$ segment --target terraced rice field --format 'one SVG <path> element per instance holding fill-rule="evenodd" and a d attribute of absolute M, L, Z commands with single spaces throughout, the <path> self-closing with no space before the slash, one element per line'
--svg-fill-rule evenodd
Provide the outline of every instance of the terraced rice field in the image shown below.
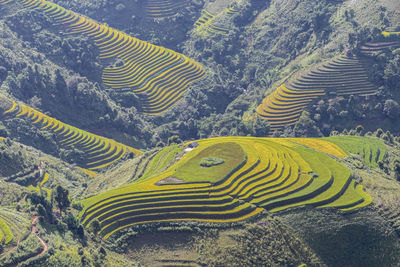
<path fill-rule="evenodd" d="M 236 222 L 252 218 L 265 210 L 275 212 L 305 205 L 320 208 L 330 207 L 345 210 L 352 210 L 368 205 L 373 199 L 351 178 L 349 169 L 334 159 L 347 156 L 342 147 L 326 140 L 305 138 L 288 138 L 284 139 L 243 137 L 227 137 L 198 140 L 199 146 L 186 154 L 177 162 L 164 171 L 150 177 L 81 201 L 84 207 L 79 216 L 83 224 L 87 227 L 95 220 L 99 221 L 101 228 L 99 234 L 106 238 L 122 229 L 133 225 L 156 222 L 195 221 L 226 223 Z M 238 165 L 228 160 L 221 165 L 228 164 L 227 168 L 233 170 L 227 175 L 221 174 L 220 178 L 211 180 L 208 175 L 214 173 L 212 167 L 204 171 L 204 175 L 198 176 L 196 171 L 185 173 L 188 182 L 177 181 L 173 184 L 178 169 L 190 166 L 195 169 L 200 157 L 207 151 L 215 152 L 214 146 L 225 147 L 228 151 L 233 143 L 240 146 L 246 156 L 244 162 Z M 222 153 L 218 156 L 223 159 L 228 157 Z M 363 142 L 370 143 L 370 139 L 366 138 Z M 159 181 L 169 180 L 165 185 Z"/>
<path fill-rule="evenodd" d="M 171 17 L 177 14 L 177 10 L 185 6 L 186 2 L 186 0 L 148 0 L 147 2 L 146 13 L 147 11 L 147 16 L 151 18 L 164 18 Z"/>
<path fill-rule="evenodd" d="M 232 18 L 233 15 L 239 13 L 239 10 L 230 6 L 232 1 L 210 1 L 201 12 L 200 18 L 196 21 L 194 26 L 196 33 L 205 36 L 209 33 L 216 34 L 229 35 L 229 30 L 227 27 L 219 26 L 222 24 L 226 25 L 226 20 Z"/>
<path fill-rule="evenodd" d="M 29 233 L 29 227 L 30 223 L 28 219 L 23 216 L 23 214 L 10 209 L 4 208 L 0 208 L 0 243 L 7 244 L 14 240 L 20 240 L 25 235 Z"/>
<path fill-rule="evenodd" d="M 400 32 L 388 31 L 384 31 L 383 30 L 382 35 L 386 37 L 395 36 L 400 36 Z"/>
<path fill-rule="evenodd" d="M 337 137 L 332 137 L 324 138 L 324 140 L 328 141 L 337 145 L 341 147 L 346 153 L 351 154 L 355 154 L 360 155 L 366 164 L 371 167 L 378 167 L 378 162 L 384 159 L 386 153 L 386 149 L 385 145 L 383 141 L 375 138 L 364 137 L 352 136 L 339 136 Z"/>
<path fill-rule="evenodd" d="M 142 157 L 137 165 L 135 172 L 133 175 L 133 179 L 135 180 L 139 179 L 144 180 L 159 172 L 164 170 L 168 166 L 169 166 L 171 162 L 175 160 L 176 156 L 181 152 L 181 148 L 177 145 L 173 145 L 167 147 L 148 156 L 147 157 L 143 156 Z"/>
<path fill-rule="evenodd" d="M 90 37 L 98 48 L 100 52 L 100 59 L 107 60 L 118 58 L 124 63 L 120 66 L 110 66 L 105 68 L 102 75 L 102 80 L 104 84 L 119 91 L 132 91 L 140 98 L 142 112 L 151 115 L 156 115 L 162 113 L 170 108 L 182 99 L 190 84 L 202 78 L 205 74 L 201 65 L 189 58 L 181 54 L 171 50 L 142 41 L 110 27 L 63 8 L 56 4 L 42 0 L 17 0 L 17 2 L 22 4 L 24 7 L 42 12 L 54 20 L 66 33 L 73 34 L 83 34 Z"/>
<path fill-rule="evenodd" d="M 137 155 L 141 153 L 141 151 L 114 141 L 114 140 L 99 136 L 69 125 L 57 120 L 23 104 L 18 104 L 12 100 L 11 108 L 4 112 L 4 114 L 9 116 L 22 118 L 41 128 L 54 133 L 60 146 L 64 148 L 71 148 L 73 147 L 83 151 L 86 157 L 81 167 L 93 171 L 97 171 L 114 163 L 120 159 L 125 155 L 132 152 Z"/>
<path fill-rule="evenodd" d="M 304 72 L 301 72 L 294 76 L 285 84 L 279 87 L 270 95 L 266 97 L 256 110 L 256 115 L 261 118 L 268 120 L 271 126 L 271 130 L 280 130 L 287 126 L 294 125 L 298 120 L 302 112 L 310 103 L 326 94 L 347 95 L 359 95 L 363 96 L 377 94 L 377 88 L 368 79 L 368 67 L 371 63 L 369 59 L 342 55 L 310 69 Z"/>
<path fill-rule="evenodd" d="M 385 40 L 377 42 L 368 42 L 364 44 L 360 47 L 360 51 L 363 55 L 370 56 L 374 56 L 385 49 L 388 49 L 396 47 L 400 47 L 400 39 L 396 40 L 393 40 L 393 38 L 389 38 L 389 40 Z M 385 37 L 396 37 L 400 36 L 400 32 L 393 32 L 383 31 L 382 34 Z"/>
<path fill-rule="evenodd" d="M 232 14 L 230 15 L 235 14 L 239 13 L 239 10 L 238 10 L 234 8 L 231 7 L 226 9 L 227 14 Z"/>
<path fill-rule="evenodd" d="M 285 85 L 282 85 L 270 95 L 264 99 L 262 104 L 258 106 L 256 112 L 259 117 L 267 120 L 270 124 L 270 128 L 272 131 L 281 129 L 286 126 L 294 125 L 298 120 L 302 112 L 313 100 L 317 99 L 321 96 L 325 95 L 325 91 L 323 90 L 300 91 L 288 89 Z"/>
<path fill-rule="evenodd" d="M 400 41 L 388 41 L 386 42 L 368 42 L 363 45 L 360 47 L 361 53 L 367 56 L 373 56 L 382 51 L 385 49 L 396 47 L 399 47 L 400 45 Z"/>
<path fill-rule="evenodd" d="M 229 29 L 223 27 L 215 26 L 212 22 L 215 16 L 208 11 L 206 10 L 202 10 L 201 15 L 201 16 L 195 23 L 196 30 L 199 32 L 204 29 L 209 32 L 226 35 L 229 33 Z"/>

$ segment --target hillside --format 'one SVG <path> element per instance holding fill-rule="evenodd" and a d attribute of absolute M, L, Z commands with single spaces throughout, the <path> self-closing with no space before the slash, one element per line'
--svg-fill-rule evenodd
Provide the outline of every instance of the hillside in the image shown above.
<path fill-rule="evenodd" d="M 107 0 L 0 0 L 0 266 L 400 266 L 400 4 L 394 0 L 332 0 L 312 1 L 290 0 Z"/>

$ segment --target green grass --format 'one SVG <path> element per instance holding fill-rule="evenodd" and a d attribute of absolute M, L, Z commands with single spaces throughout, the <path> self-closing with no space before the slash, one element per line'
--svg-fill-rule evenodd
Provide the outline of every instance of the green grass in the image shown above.
<path fill-rule="evenodd" d="M 12 241 L 14 237 L 11 230 L 9 226 L 4 220 L 0 218 L 0 230 L 3 234 L 4 239 L 4 243 L 7 244 Z"/>
<path fill-rule="evenodd" d="M 167 167 L 170 163 L 182 149 L 177 145 L 173 145 L 167 147 L 163 149 L 155 155 L 151 162 L 150 166 L 147 166 L 142 177 L 138 179 L 140 180 L 144 180 L 158 173 Z"/>
<path fill-rule="evenodd" d="M 5 237 L 3 232 L 0 228 L 0 244 L 2 244 L 3 240 Z"/>
<path fill-rule="evenodd" d="M 337 145 L 343 149 L 346 153 L 351 154 L 356 154 L 360 155 L 368 166 L 373 168 L 378 166 L 377 162 L 383 159 L 386 153 L 386 149 L 385 145 L 383 141 L 379 139 L 370 137 L 350 136 L 336 136 L 332 137 L 322 138 L 325 140 L 333 143 Z"/>
<path fill-rule="evenodd" d="M 269 210 L 272 206 L 272 211 L 278 211 L 293 207 L 304 205 L 320 206 L 328 203 L 336 197 L 340 196 L 343 189 L 349 181 L 350 176 L 350 172 L 346 167 L 327 156 L 326 154 L 299 146 L 291 149 L 300 154 L 310 165 L 313 170 L 318 176 L 306 188 L 294 193 L 263 204 Z"/>
<path fill-rule="evenodd" d="M 203 181 L 216 182 L 228 176 L 246 160 L 246 154 L 240 145 L 231 142 L 218 143 L 202 150 L 201 147 L 195 148 L 201 150 L 183 165 L 177 168 L 174 177 L 181 179 L 186 182 L 194 182 Z M 222 164 L 210 167 L 204 167 L 200 166 L 200 162 L 205 158 L 217 157 L 226 161 Z"/>
<path fill-rule="evenodd" d="M 355 180 L 352 180 L 350 184 L 344 193 L 340 198 L 335 201 L 320 207 L 334 207 L 338 208 L 345 209 L 349 207 L 353 207 L 356 205 L 358 205 L 369 201 L 367 200 L 371 198 L 364 199 L 365 194 L 361 194 L 360 190 L 363 190 L 361 185 L 357 184 Z"/>

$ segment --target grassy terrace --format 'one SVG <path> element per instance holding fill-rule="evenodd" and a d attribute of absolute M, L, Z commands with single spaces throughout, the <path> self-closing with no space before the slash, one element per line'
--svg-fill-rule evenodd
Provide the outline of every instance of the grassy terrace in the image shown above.
<path fill-rule="evenodd" d="M 148 0 L 146 8 L 147 16 L 151 18 L 165 18 L 173 16 L 176 14 L 178 9 L 184 7 L 186 3 L 186 0 L 173 0 L 175 1 L 169 0 Z"/>
<path fill-rule="evenodd" d="M 217 26 L 213 24 L 213 21 L 216 16 L 210 12 L 205 9 L 203 10 L 202 10 L 200 18 L 195 22 L 195 27 L 197 32 L 200 33 L 204 33 L 204 31 L 211 33 L 227 35 L 229 33 L 229 29 L 225 28 L 226 27 Z M 230 15 L 237 13 L 237 11 L 233 9 L 227 9 L 222 13 L 226 13 Z"/>
<path fill-rule="evenodd" d="M 90 37 L 94 41 L 100 52 L 100 59 L 106 59 L 119 58 L 125 63 L 121 66 L 114 66 L 106 67 L 103 72 L 102 79 L 104 84 L 117 90 L 124 91 L 132 91 L 139 96 L 142 104 L 142 111 L 147 114 L 154 115 L 160 114 L 170 108 L 180 100 L 190 84 L 202 78 L 205 73 L 201 65 L 189 58 L 177 52 L 139 40 L 122 32 L 102 24 L 71 11 L 65 9 L 58 5 L 51 2 L 39 0 L 18 0 L 24 7 L 42 12 L 51 18 L 59 25 L 63 25 L 63 29 L 66 29 L 68 34 L 83 34 Z"/>
<path fill-rule="evenodd" d="M 165 170 L 145 179 L 139 179 L 130 184 L 81 201 L 84 207 L 80 214 L 81 222 L 88 227 L 94 219 L 99 221 L 101 226 L 99 234 L 106 238 L 123 228 L 138 224 L 157 222 L 180 221 L 199 221 L 220 223 L 235 222 L 251 218 L 264 210 L 274 212 L 305 205 L 315 207 L 332 207 L 344 210 L 350 210 L 368 205 L 372 200 L 350 176 L 350 171 L 334 159 L 346 157 L 347 148 L 338 142 L 331 142 L 326 139 L 302 138 L 281 138 L 227 137 L 198 140 L 199 146 L 188 152 L 178 161 Z M 209 167 L 201 167 L 200 163 L 202 158 L 217 158 L 225 160 L 222 164 Z M 373 146 L 375 141 L 365 137 L 362 141 Z M 163 159 L 170 149 L 165 148 L 159 152 Z M 159 183 L 167 179 L 168 183 Z"/>
<path fill-rule="evenodd" d="M 263 100 L 263 103 L 258 106 L 256 113 L 260 118 L 267 119 L 271 126 L 271 130 L 275 130 L 283 128 L 284 126 L 291 125 L 295 124 L 299 118 L 304 108 L 308 106 L 314 99 L 316 99 L 325 94 L 324 90 L 306 91 L 298 91 L 289 89 L 284 85 L 282 85 L 270 95 Z"/>
<path fill-rule="evenodd" d="M 146 179 L 157 173 L 158 173 L 166 168 L 170 163 L 170 162 L 174 160 L 177 155 L 181 150 L 181 148 L 177 145 L 173 145 L 165 148 L 154 155 L 154 154 L 149 156 L 141 165 L 140 163 L 142 169 L 141 171 L 136 173 L 140 173 L 139 177 L 136 177 L 142 180 Z"/>
<path fill-rule="evenodd" d="M 0 218 L 0 242 L 4 242 L 6 244 L 13 240 L 13 235 L 10 228 L 3 219 Z"/>
<path fill-rule="evenodd" d="M 74 147 L 84 152 L 86 156 L 86 159 L 81 167 L 89 170 L 90 171 L 96 171 L 106 167 L 116 162 L 124 156 L 125 154 L 133 152 L 137 155 L 141 153 L 140 151 L 107 138 L 99 136 L 61 122 L 38 111 L 25 105 L 12 101 L 11 107 L 4 112 L 5 115 L 22 118 L 43 129 L 45 129 L 55 134 L 57 138 L 58 142 L 61 147 L 68 148 Z"/>
<path fill-rule="evenodd" d="M 385 157 L 386 152 L 386 148 L 383 141 L 375 138 L 364 137 L 352 136 L 338 136 L 334 137 L 323 138 L 325 140 L 338 145 L 348 154 L 357 154 L 361 156 L 366 164 L 371 167 L 377 167 L 378 165 L 377 163 Z"/>
<path fill-rule="evenodd" d="M 287 126 L 294 125 L 299 118 L 303 110 L 311 103 L 327 93 L 332 92 L 338 95 L 371 95 L 376 94 L 377 88 L 368 79 L 368 69 L 371 64 L 370 60 L 365 58 L 351 57 L 341 55 L 331 60 L 327 61 L 300 74 L 293 76 L 286 84 L 281 86 L 263 100 L 263 103 L 259 105 L 256 111 L 256 115 L 261 118 L 268 120 L 271 125 L 271 130 L 280 130 Z"/>

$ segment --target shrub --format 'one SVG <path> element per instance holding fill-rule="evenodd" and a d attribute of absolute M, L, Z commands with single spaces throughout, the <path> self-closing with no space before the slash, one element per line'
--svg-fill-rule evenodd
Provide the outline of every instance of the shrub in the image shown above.
<path fill-rule="evenodd" d="M 224 163 L 224 160 L 219 158 L 205 158 L 201 160 L 200 165 L 203 167 L 209 167 L 217 165 Z"/>
<path fill-rule="evenodd" d="M 182 143 L 182 141 L 179 137 L 178 135 L 174 135 L 168 138 L 168 145 L 177 144 Z"/>
<path fill-rule="evenodd" d="M 379 138 L 380 138 L 383 133 L 383 130 L 380 128 L 378 128 L 375 132 L 375 136 Z"/>
<path fill-rule="evenodd" d="M 90 230 L 94 233 L 96 233 L 100 231 L 101 229 L 100 222 L 96 219 L 92 221 L 90 226 Z"/>
<path fill-rule="evenodd" d="M 383 110 L 386 115 L 391 119 L 395 119 L 399 117 L 400 111 L 400 106 L 395 100 L 389 99 L 385 101 L 384 108 Z"/>
<path fill-rule="evenodd" d="M 393 169 L 395 177 L 396 180 L 400 182 L 400 162 L 396 161 L 398 162 L 395 161 L 394 167 Z"/>
<path fill-rule="evenodd" d="M 357 135 L 362 136 L 364 131 L 364 127 L 362 125 L 358 125 L 356 128 L 356 131 Z"/>

